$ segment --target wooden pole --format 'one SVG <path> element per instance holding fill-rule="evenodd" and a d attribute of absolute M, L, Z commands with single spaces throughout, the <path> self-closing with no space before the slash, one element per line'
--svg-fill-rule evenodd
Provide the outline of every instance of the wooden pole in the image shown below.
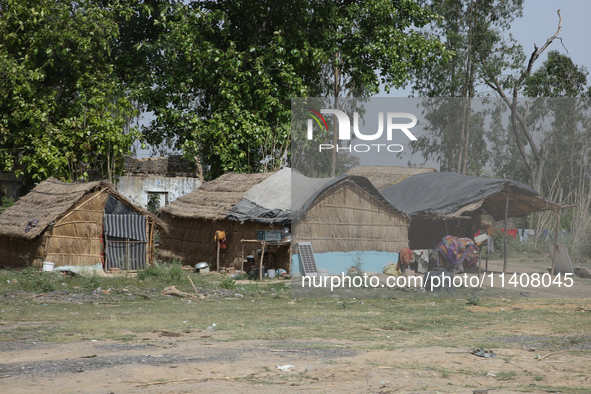
<path fill-rule="evenodd" d="M 262 243 L 262 247 L 260 263 L 259 268 L 259 280 L 263 280 L 263 261 L 265 250 L 265 246 L 266 244 L 264 240 Z"/>
<path fill-rule="evenodd" d="M 485 269 L 485 272 L 488 272 L 488 254 L 489 256 L 488 249 L 488 243 L 490 238 L 486 240 L 487 244 L 486 259 Z"/>
<path fill-rule="evenodd" d="M 478 267 L 478 273 L 479 283 L 481 280 L 481 249 L 484 243 L 481 243 L 479 247 L 478 258 L 479 256 Z M 479 288 L 482 289 L 482 287 Z"/>
<path fill-rule="evenodd" d="M 554 276 L 557 250 L 557 245 L 560 226 L 561 212 L 560 208 L 557 213 L 556 229 L 555 234 L 554 246 L 554 250 L 552 258 L 552 263 L 551 276 Z M 563 189 L 561 188 L 559 192 L 559 204 L 560 202 L 561 204 L 562 200 Z"/>
<path fill-rule="evenodd" d="M 241 240 L 241 271 L 244 272 L 244 260 L 245 256 L 244 251 L 244 240 Z"/>
<path fill-rule="evenodd" d="M 220 257 L 220 242 L 218 239 L 217 244 L 217 255 L 216 260 L 217 272 L 221 271 L 220 270 L 220 260 L 219 255 Z"/>
<path fill-rule="evenodd" d="M 127 268 L 126 270 L 130 271 L 130 263 L 129 246 L 129 238 L 126 238 L 126 264 Z"/>
<path fill-rule="evenodd" d="M 506 205 L 504 221 L 505 232 L 504 237 L 504 258 L 503 273 L 506 273 L 507 267 L 507 245 L 508 221 L 509 199 L 510 183 L 507 183 L 506 201 Z"/>

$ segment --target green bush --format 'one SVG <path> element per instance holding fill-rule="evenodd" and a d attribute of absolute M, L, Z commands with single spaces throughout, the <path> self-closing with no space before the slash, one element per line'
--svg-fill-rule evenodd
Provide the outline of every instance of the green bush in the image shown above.
<path fill-rule="evenodd" d="M 32 267 L 26 267 L 20 274 L 18 280 L 19 286 L 22 290 L 26 291 L 46 293 L 56 291 L 62 278 L 60 273 L 54 272 L 42 272 L 37 270 Z"/>
<path fill-rule="evenodd" d="M 179 284 L 186 278 L 182 270 L 181 265 L 177 263 L 165 264 L 160 263 L 150 266 L 143 270 L 138 272 L 137 279 L 143 281 L 152 279 L 169 284 Z"/>
<path fill-rule="evenodd" d="M 81 284 L 84 289 L 89 290 L 94 290 L 101 286 L 101 278 L 95 274 L 96 275 L 82 277 L 82 282 Z"/>
<path fill-rule="evenodd" d="M 229 277 L 227 277 L 223 279 L 220 285 L 221 288 L 228 289 L 234 289 L 237 287 L 236 284 L 235 280 Z"/>
<path fill-rule="evenodd" d="M 5 210 L 14 205 L 15 201 L 14 199 L 5 197 L 2 197 L 1 201 L 0 202 L 0 214 L 4 212 Z"/>

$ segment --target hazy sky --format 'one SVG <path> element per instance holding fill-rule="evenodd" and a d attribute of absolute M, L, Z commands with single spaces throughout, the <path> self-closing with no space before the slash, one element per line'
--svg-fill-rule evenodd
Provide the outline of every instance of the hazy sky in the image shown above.
<path fill-rule="evenodd" d="M 560 36 L 564 45 L 557 39 L 552 43 L 534 64 L 534 71 L 546 60 L 548 50 L 556 50 L 571 57 L 575 64 L 591 69 L 591 0 L 524 0 L 524 6 L 523 17 L 514 21 L 509 31 L 523 47 L 528 59 L 534 49 L 534 44 L 541 48 L 545 43 L 557 30 L 559 18 L 556 11 L 560 9 L 563 20 Z M 389 95 L 383 92 L 377 96 L 384 97 L 408 97 L 411 90 L 407 88 L 393 91 Z"/>

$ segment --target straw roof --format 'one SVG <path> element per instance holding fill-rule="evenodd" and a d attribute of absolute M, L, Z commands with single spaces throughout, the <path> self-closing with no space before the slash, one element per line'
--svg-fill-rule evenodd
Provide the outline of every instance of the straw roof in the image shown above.
<path fill-rule="evenodd" d="M 168 205 L 159 210 L 163 213 L 173 217 L 199 219 L 218 220 L 223 220 L 231 209 L 242 200 L 245 192 L 274 174 L 274 172 L 251 174 L 227 173 L 212 181 L 204 183 L 198 188 L 192 192 L 184 196 L 180 197 Z"/>
<path fill-rule="evenodd" d="M 436 168 L 420 167 L 381 166 L 359 166 L 348 171 L 349 175 L 363 176 L 369 179 L 372 184 L 380 191 L 409 177 L 419 174 L 431 172 L 437 172 Z"/>
<path fill-rule="evenodd" d="M 26 195 L 20 198 L 15 204 L 0 215 L 0 236 L 25 239 L 33 239 L 43 233 L 50 223 L 55 222 L 77 204 L 86 194 L 104 190 L 141 214 L 151 217 L 161 229 L 167 229 L 166 224 L 152 215 L 152 214 L 133 204 L 117 193 L 112 185 L 105 181 L 64 183 L 52 178 L 40 183 Z M 38 220 L 36 226 L 25 232 L 28 225 L 32 220 Z"/>

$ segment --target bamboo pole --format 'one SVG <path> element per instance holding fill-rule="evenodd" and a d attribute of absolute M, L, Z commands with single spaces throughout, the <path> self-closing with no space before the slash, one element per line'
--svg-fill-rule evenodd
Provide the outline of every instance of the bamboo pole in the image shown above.
<path fill-rule="evenodd" d="M 557 213 L 556 229 L 555 234 L 554 246 L 554 250 L 552 258 L 552 263 L 551 276 L 554 276 L 557 250 L 558 235 L 559 233 L 561 214 L 561 210 L 559 209 Z M 561 188 L 559 192 L 559 205 L 562 201 L 563 189 Z"/>
<path fill-rule="evenodd" d="M 220 268 L 220 242 L 218 239 L 217 244 L 217 258 L 216 256 L 217 271 L 219 274 Z"/>
<path fill-rule="evenodd" d="M 504 237 L 504 256 L 503 273 L 506 273 L 507 267 L 507 245 L 508 221 L 509 199 L 510 183 L 507 183 L 506 202 L 504 221 L 505 232 Z"/>
<path fill-rule="evenodd" d="M 109 189 L 105 188 L 93 196 L 79 205 L 63 217 L 58 219 L 55 224 L 54 226 L 57 225 L 68 217 L 75 212 L 81 208 L 79 207 L 81 207 L 100 195 Z"/>
<path fill-rule="evenodd" d="M 263 241 L 262 243 L 262 247 L 260 263 L 259 270 L 259 280 L 263 281 L 263 262 L 265 251 L 266 242 Z"/>

